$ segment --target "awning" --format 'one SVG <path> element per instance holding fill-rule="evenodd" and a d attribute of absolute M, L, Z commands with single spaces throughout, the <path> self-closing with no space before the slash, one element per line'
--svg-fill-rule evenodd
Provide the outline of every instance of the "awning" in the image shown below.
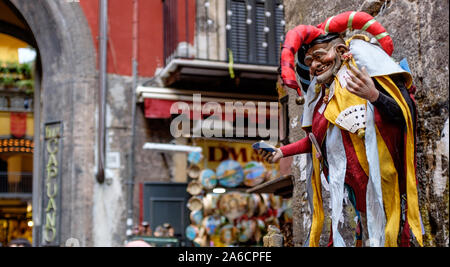
<path fill-rule="evenodd" d="M 151 87 L 146 87 L 140 86 L 137 88 L 138 102 L 144 102 L 145 112 L 145 117 L 153 119 L 158 118 L 163 119 L 171 117 L 171 107 L 179 114 L 183 113 L 182 107 L 189 107 L 190 119 L 200 119 L 195 116 L 201 114 L 201 120 L 214 114 L 221 120 L 234 121 L 237 117 L 242 116 L 255 123 L 259 121 L 258 106 L 263 107 L 261 103 L 265 103 L 265 113 L 260 116 L 269 119 L 271 115 L 278 117 L 278 112 L 270 115 L 270 105 L 278 105 L 278 97 L 252 95 L 244 94 L 239 94 L 233 93 L 232 97 L 230 94 L 219 92 L 193 91 L 167 88 Z M 194 94 L 200 94 L 201 105 L 195 107 L 201 109 L 207 103 L 217 103 L 215 109 L 201 110 L 194 110 Z M 243 105 L 236 105 L 239 101 Z M 179 101 L 185 103 L 180 105 Z"/>

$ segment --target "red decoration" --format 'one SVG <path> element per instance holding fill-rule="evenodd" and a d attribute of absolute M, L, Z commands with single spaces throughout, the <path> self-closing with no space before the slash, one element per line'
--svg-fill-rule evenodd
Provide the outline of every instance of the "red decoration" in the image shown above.
<path fill-rule="evenodd" d="M 16 138 L 23 138 L 26 134 L 26 125 L 27 113 L 23 112 L 11 112 L 10 115 L 10 129 L 11 135 L 15 137 Z"/>

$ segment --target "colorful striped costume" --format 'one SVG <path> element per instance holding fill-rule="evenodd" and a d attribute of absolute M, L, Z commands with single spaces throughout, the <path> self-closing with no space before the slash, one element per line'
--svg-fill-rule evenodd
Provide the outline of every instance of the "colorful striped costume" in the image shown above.
<path fill-rule="evenodd" d="M 411 74 L 389 58 L 393 51 L 392 41 L 382 26 L 369 15 L 362 12 L 346 12 L 330 18 L 316 27 L 309 25 L 301 25 L 288 32 L 282 52 L 281 73 L 284 84 L 296 90 L 302 96 L 297 80 L 305 87 L 309 82 L 309 88 L 303 91 L 306 100 L 302 121 L 303 128 L 308 132 L 312 132 L 319 144 L 323 157 L 319 159 L 316 155 L 318 153 L 308 137 L 281 148 L 284 157 L 302 153 L 311 153 L 307 165 L 310 171 L 309 184 L 312 194 L 312 223 L 308 242 L 309 246 L 318 246 L 323 226 L 324 217 L 320 175 L 322 170 L 329 184 L 331 201 L 332 235 L 330 242 L 335 246 L 346 246 L 338 230 L 338 224 L 341 216 L 345 185 L 352 191 L 357 212 L 366 214 L 367 220 L 368 241 L 370 246 L 396 246 L 400 243 L 409 244 L 410 229 L 418 243 L 422 246 L 422 229 L 418 203 L 417 182 L 415 172 L 415 127 L 416 115 Z M 347 42 L 354 61 L 350 63 L 361 69 L 364 65 L 380 93 L 378 100 L 371 103 L 345 90 L 345 83 L 338 73 L 330 87 L 331 94 L 328 102 L 323 101 L 325 87 L 319 92 L 315 93 L 315 78 L 311 81 L 298 79 L 294 67 L 295 54 L 302 44 L 307 44 L 329 32 L 344 32 L 347 28 L 365 30 L 374 35 L 381 45 L 383 49 L 365 40 L 353 39 Z M 343 127 L 338 122 L 339 117 L 353 111 L 357 107 L 364 108 L 365 134 L 363 138 Z M 402 238 L 398 240 L 400 233 Z"/>

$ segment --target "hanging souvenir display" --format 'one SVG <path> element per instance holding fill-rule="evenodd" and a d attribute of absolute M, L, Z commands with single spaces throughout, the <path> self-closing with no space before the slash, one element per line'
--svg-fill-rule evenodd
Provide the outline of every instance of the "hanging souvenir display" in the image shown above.
<path fill-rule="evenodd" d="M 203 157 L 201 152 L 190 152 L 188 155 L 187 160 L 190 164 L 194 165 L 198 165 L 202 159 Z"/>
<path fill-rule="evenodd" d="M 187 172 L 189 177 L 193 179 L 195 179 L 199 178 L 199 175 L 201 170 L 199 166 L 197 165 L 191 164 L 189 167 Z"/>
<path fill-rule="evenodd" d="M 228 246 L 234 244 L 237 240 L 238 233 L 238 229 L 232 224 L 228 224 L 221 227 L 219 234 L 220 232 L 220 238 L 223 243 Z"/>
<path fill-rule="evenodd" d="M 209 169 L 205 169 L 200 172 L 200 181 L 202 185 L 204 188 L 209 190 L 214 188 L 217 184 L 217 179 L 216 174 L 213 170 Z"/>
<path fill-rule="evenodd" d="M 247 210 L 247 199 L 245 195 L 239 192 L 230 192 L 221 196 L 220 200 L 219 201 L 219 208 L 221 213 L 231 222 L 245 214 Z"/>
<path fill-rule="evenodd" d="M 187 187 L 187 191 L 192 195 L 199 195 L 202 191 L 203 190 L 202 185 L 199 181 L 194 180 L 189 183 Z"/>
<path fill-rule="evenodd" d="M 203 202 L 201 197 L 197 196 L 192 196 L 188 201 L 188 202 L 187 206 L 189 210 L 194 211 L 201 210 L 203 207 Z"/>
<path fill-rule="evenodd" d="M 211 216 L 206 216 L 203 220 L 202 225 L 206 231 L 206 232 L 208 235 L 212 235 L 216 233 L 221 225 L 223 224 L 224 220 L 221 215 L 209 215 Z"/>
<path fill-rule="evenodd" d="M 204 210 L 205 215 L 219 214 L 220 212 L 218 207 L 218 203 L 220 196 L 221 195 L 213 193 L 209 193 L 203 198 L 203 202 Z"/>
<path fill-rule="evenodd" d="M 226 160 L 221 163 L 218 167 L 216 172 L 217 174 L 218 180 L 220 185 L 231 188 L 239 186 L 243 181 L 244 179 L 244 172 L 242 167 L 240 163 L 236 161 L 232 160 Z"/>
<path fill-rule="evenodd" d="M 251 161 L 244 166 L 244 184 L 247 186 L 251 187 L 255 186 L 264 182 L 265 178 L 264 174 L 265 174 L 266 170 L 263 164 L 255 161 Z"/>
<path fill-rule="evenodd" d="M 203 247 L 208 246 L 222 247 L 229 246 L 245 246 L 262 245 L 262 238 L 266 233 L 267 226 L 273 224 L 278 225 L 278 216 L 292 217 L 292 213 L 285 215 L 282 210 L 287 209 L 282 198 L 271 194 L 248 194 L 240 191 L 244 187 L 253 187 L 262 183 L 267 179 L 271 179 L 276 172 L 259 162 L 253 161 L 242 164 L 234 160 L 224 160 L 214 169 L 206 168 L 202 170 L 199 167 L 202 156 L 197 153 L 189 153 L 188 158 L 188 175 L 192 180 L 188 183 L 187 190 L 192 196 L 189 200 L 187 205 L 190 211 L 190 217 L 191 224 L 186 228 L 186 236 L 194 245 Z M 214 193 L 210 191 L 218 187 L 225 187 L 226 193 Z"/>
<path fill-rule="evenodd" d="M 248 200 L 247 199 L 248 206 L 247 215 L 249 218 L 259 214 L 259 207 L 261 200 L 260 195 L 258 194 L 249 194 L 247 198 Z"/>
<path fill-rule="evenodd" d="M 200 210 L 191 211 L 190 216 L 191 223 L 192 223 L 198 226 L 202 224 L 201 223 L 203 219 L 203 212 L 200 208 Z"/>
<path fill-rule="evenodd" d="M 239 242 L 243 242 L 244 243 L 249 241 L 253 236 L 255 234 L 256 228 L 257 225 L 255 220 L 247 219 L 246 219 L 239 222 L 238 227 L 240 229 L 240 233 L 238 238 Z"/>
<path fill-rule="evenodd" d="M 186 235 L 187 239 L 191 240 L 192 241 L 198 236 L 199 230 L 197 226 L 193 225 L 189 225 L 186 229 Z"/>

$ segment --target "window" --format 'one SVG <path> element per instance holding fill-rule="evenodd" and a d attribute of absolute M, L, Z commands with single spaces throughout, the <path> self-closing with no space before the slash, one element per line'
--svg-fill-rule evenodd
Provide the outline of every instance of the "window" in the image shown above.
<path fill-rule="evenodd" d="M 279 65 L 280 47 L 284 37 L 284 10 L 281 1 L 273 0 L 227 0 L 227 48 L 232 51 L 233 57 L 233 61 L 237 63 L 242 63 L 268 65 Z"/>

